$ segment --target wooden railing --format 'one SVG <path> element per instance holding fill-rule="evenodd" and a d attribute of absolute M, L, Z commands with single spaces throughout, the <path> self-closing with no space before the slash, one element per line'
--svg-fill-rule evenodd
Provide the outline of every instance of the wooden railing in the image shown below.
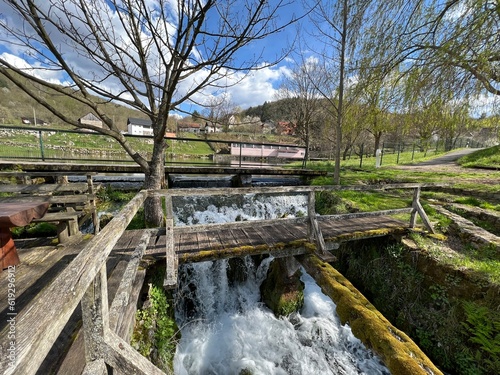
<path fill-rule="evenodd" d="M 264 221 L 268 223 L 275 221 L 286 221 L 296 223 L 308 222 L 308 236 L 310 241 L 316 244 L 316 255 L 326 261 L 331 261 L 332 257 L 327 248 L 318 221 L 322 220 L 377 216 L 384 216 L 400 214 L 410 214 L 409 228 L 416 227 L 417 213 L 421 218 L 424 225 L 430 232 L 434 234 L 434 229 L 419 201 L 421 188 L 425 187 L 442 186 L 435 184 L 387 184 L 385 185 L 368 185 L 341 186 L 337 185 L 323 186 L 264 187 L 256 188 L 227 188 L 201 189 L 172 189 L 153 192 L 153 194 L 166 197 L 167 217 L 166 233 L 167 237 L 166 260 L 166 270 L 164 288 L 174 288 L 177 284 L 178 259 L 174 250 L 174 229 L 172 209 L 172 197 L 179 196 L 185 197 L 190 196 L 240 195 L 251 194 L 295 194 L 299 193 L 308 194 L 307 217 L 293 218 L 283 218 L 271 220 L 253 221 L 216 224 L 195 225 L 179 228 L 178 232 L 186 231 L 199 232 L 223 226 L 229 230 L 233 227 L 252 226 L 258 225 Z M 315 198 L 316 192 L 327 191 L 383 191 L 392 189 L 413 189 L 414 193 L 411 207 L 396 209 L 334 215 L 317 215 L 315 208 Z"/>
<path fill-rule="evenodd" d="M 362 190 L 415 189 L 412 207 L 373 213 L 353 214 L 348 215 L 383 215 L 407 212 L 411 213 L 410 226 L 415 226 L 416 215 L 420 214 L 426 226 L 432 231 L 432 227 L 419 202 L 420 187 L 435 186 L 416 184 L 395 185 L 367 186 L 320 186 L 247 188 L 229 189 L 177 189 L 153 191 L 141 191 L 93 238 L 89 242 L 79 254 L 29 305 L 15 316 L 15 367 L 10 367 L 9 350 L 9 326 L 0 335 L 0 372 L 7 374 L 35 374 L 76 308 L 81 303 L 85 341 L 86 363 L 84 374 L 107 374 L 106 364 L 120 372 L 150 375 L 165 373 L 132 348 L 130 344 L 116 334 L 117 322 L 120 318 L 121 298 L 126 298 L 129 288 L 130 280 L 134 279 L 140 261 L 148 244 L 150 237 L 158 228 L 144 231 L 144 235 L 135 250 L 123 277 L 114 301 L 108 309 L 108 299 L 106 262 L 113 248 L 144 201 L 149 196 L 162 196 L 166 197 L 167 219 L 166 229 L 167 237 L 167 266 L 166 286 L 171 287 L 177 284 L 177 257 L 174 251 L 172 196 L 182 196 L 254 194 L 269 194 L 308 193 L 308 218 L 298 218 L 292 220 L 307 220 L 310 224 L 309 236 L 316 241 L 319 255 L 326 252 L 317 220 L 322 220 L 316 213 L 314 207 L 314 196 L 317 191 Z M 238 226 L 247 224 L 239 222 L 224 224 Z"/>

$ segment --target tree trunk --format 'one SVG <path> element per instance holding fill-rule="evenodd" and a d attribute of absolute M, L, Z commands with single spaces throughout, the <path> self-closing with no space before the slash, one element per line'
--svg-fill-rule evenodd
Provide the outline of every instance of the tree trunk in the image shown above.
<path fill-rule="evenodd" d="M 150 190 L 160 189 L 165 187 L 165 172 L 164 163 L 165 147 L 164 145 L 158 146 L 155 144 L 153 151 L 153 155 L 150 162 L 150 166 L 148 171 L 145 175 L 145 179 L 144 188 Z M 160 227 L 164 225 L 165 221 L 164 213 L 162 209 L 162 199 L 159 197 L 148 197 L 144 203 L 144 210 L 146 227 Z"/>

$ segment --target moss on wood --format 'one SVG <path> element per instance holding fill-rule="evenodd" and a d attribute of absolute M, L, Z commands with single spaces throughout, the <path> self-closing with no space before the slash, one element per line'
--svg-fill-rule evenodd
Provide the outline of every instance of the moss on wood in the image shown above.
<path fill-rule="evenodd" d="M 373 349 L 382 359 L 393 375 L 443 374 L 427 357 L 420 349 L 406 334 L 395 327 L 340 273 L 330 265 L 313 256 L 303 256 L 298 258 L 306 270 L 316 281 L 321 288 L 337 305 L 337 312 L 343 324 L 350 324 L 353 334 L 357 337 L 368 347 Z"/>

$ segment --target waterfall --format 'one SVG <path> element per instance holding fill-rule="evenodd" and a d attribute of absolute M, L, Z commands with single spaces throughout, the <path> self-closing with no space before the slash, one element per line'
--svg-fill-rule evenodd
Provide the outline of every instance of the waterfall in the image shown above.
<path fill-rule="evenodd" d="M 174 360 L 174 369 L 176 375 L 201 374 L 206 375 L 239 374 L 243 375 L 294 374 L 301 375 L 314 374 L 391 374 L 378 358 L 354 337 L 349 327 L 342 326 L 335 312 L 335 304 L 321 292 L 320 288 L 309 275 L 302 269 L 302 280 L 305 284 L 303 309 L 299 312 L 279 319 L 261 302 L 259 286 L 266 276 L 272 257 L 261 259 L 246 257 L 237 262 L 238 271 L 244 275 L 236 280 L 228 276 L 228 269 L 235 266 L 234 261 L 224 260 L 181 265 L 179 272 L 179 285 L 176 295 L 176 318 L 182 334 Z M 215 202 L 200 198 L 184 202 L 186 206 L 173 205 L 182 208 L 177 211 L 177 225 L 200 223 L 270 218 L 288 215 L 302 215 L 306 210 L 306 196 L 260 196 L 248 195 L 238 201 L 225 197 Z"/>

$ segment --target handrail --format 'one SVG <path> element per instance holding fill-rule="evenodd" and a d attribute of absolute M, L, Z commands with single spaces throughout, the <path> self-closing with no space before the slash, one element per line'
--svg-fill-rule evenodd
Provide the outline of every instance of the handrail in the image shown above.
<path fill-rule="evenodd" d="M 8 374 L 34 374 L 37 370 L 83 297 L 89 287 L 105 264 L 112 249 L 147 196 L 147 191 L 141 191 L 125 206 L 119 214 L 112 219 L 104 229 L 91 240 L 77 256 L 61 273 L 56 279 L 37 296 L 27 309 L 21 310 L 15 318 L 15 325 L 16 367 L 9 367 L 8 348 L 4 343 L 11 342 L 7 338 L 8 327 L 0 335 L 2 345 L 1 349 L 0 370 Z"/>
<path fill-rule="evenodd" d="M 111 328 L 108 308 L 106 262 L 113 248 L 124 231 L 147 197 L 154 196 L 162 196 L 166 197 L 167 217 L 166 234 L 167 273 L 166 280 L 170 278 L 170 286 L 177 284 L 177 257 L 173 249 L 173 218 L 172 197 L 176 196 L 253 194 L 274 193 L 307 193 L 309 206 L 308 215 L 310 226 L 310 239 L 316 242 L 319 256 L 325 255 L 324 242 L 317 222 L 318 218 L 314 208 L 314 196 L 317 191 L 361 190 L 414 189 L 412 209 L 388 210 L 411 212 L 410 226 L 415 225 L 415 218 L 417 213 L 426 218 L 425 213 L 419 201 L 421 187 L 442 186 L 437 184 L 392 184 L 388 185 L 354 186 L 313 186 L 213 189 L 181 189 L 141 191 L 97 234 L 89 242 L 71 263 L 62 271 L 60 275 L 36 297 L 30 305 L 15 316 L 16 367 L 9 367 L 9 346 L 4 344 L 9 342 L 9 326 L 0 333 L 0 371 L 6 374 L 35 374 L 76 308 L 81 302 L 83 315 L 87 365 L 85 373 L 105 373 L 106 364 L 127 372 L 152 375 L 159 375 L 164 373 L 132 348 L 129 343 L 119 337 Z M 138 254 L 142 253 L 146 245 L 144 238 L 142 248 L 138 249 Z M 424 219 L 424 223 L 432 228 L 428 219 Z M 112 315 L 117 313 L 112 308 Z"/>

